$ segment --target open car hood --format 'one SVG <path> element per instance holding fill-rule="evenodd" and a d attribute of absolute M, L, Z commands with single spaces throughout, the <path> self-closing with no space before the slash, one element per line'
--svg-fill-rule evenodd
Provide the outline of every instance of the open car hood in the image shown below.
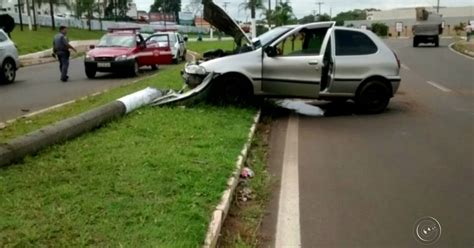
<path fill-rule="evenodd" d="M 204 6 L 204 16 L 203 14 L 204 19 L 219 30 L 223 32 L 228 35 L 232 36 L 237 45 L 240 46 L 242 45 L 242 40 L 248 42 L 248 44 L 252 44 L 250 40 L 244 32 L 240 27 L 222 8 L 215 4 L 214 4 L 212 0 L 203 0 L 202 3 Z"/>

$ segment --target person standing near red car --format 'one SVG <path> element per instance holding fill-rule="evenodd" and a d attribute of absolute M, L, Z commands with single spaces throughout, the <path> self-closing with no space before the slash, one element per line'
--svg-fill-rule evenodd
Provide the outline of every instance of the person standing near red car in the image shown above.
<path fill-rule="evenodd" d="M 60 79 L 62 82 L 67 82 L 68 78 L 68 72 L 70 53 L 70 49 L 76 52 L 77 52 L 75 48 L 70 45 L 66 35 L 67 35 L 67 27 L 63 26 L 62 25 L 59 29 L 59 33 L 55 35 L 54 39 L 53 40 L 53 52 L 57 57 L 59 61 L 60 69 L 61 76 Z"/>

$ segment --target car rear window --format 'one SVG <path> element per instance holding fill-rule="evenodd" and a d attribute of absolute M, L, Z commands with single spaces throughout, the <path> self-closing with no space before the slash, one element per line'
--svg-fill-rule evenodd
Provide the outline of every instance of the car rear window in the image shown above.
<path fill-rule="evenodd" d="M 336 56 L 364 55 L 376 53 L 378 49 L 374 42 L 365 34 L 361 32 L 345 30 L 335 30 L 336 46 Z"/>

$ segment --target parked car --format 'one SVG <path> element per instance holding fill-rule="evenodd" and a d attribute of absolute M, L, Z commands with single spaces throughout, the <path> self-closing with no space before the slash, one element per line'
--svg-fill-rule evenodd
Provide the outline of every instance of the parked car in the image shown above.
<path fill-rule="evenodd" d="M 144 39 L 142 35 L 138 32 L 139 28 L 121 28 L 117 29 L 110 29 L 108 33 L 101 38 L 97 46 L 91 46 L 91 50 L 87 52 L 84 63 L 85 65 L 85 72 L 88 78 L 94 78 L 97 72 L 103 72 L 126 73 L 132 76 L 138 75 L 140 66 L 149 66 L 153 69 L 157 69 L 159 64 L 170 64 L 172 61 L 172 55 L 169 41 L 164 43 L 159 44 L 152 41 L 156 39 L 160 40 L 167 39 L 166 35 L 160 34 L 155 34 Z"/>
<path fill-rule="evenodd" d="M 16 72 L 20 66 L 19 58 L 17 49 L 14 43 L 10 39 L 6 33 L 0 28 L 0 63 L 1 67 L 0 76 L 0 83 L 4 84 L 13 83 L 16 77 Z"/>
<path fill-rule="evenodd" d="M 219 50 L 205 54 L 204 62 L 197 64 L 189 64 L 185 66 L 183 76 L 187 84 L 194 87 L 202 82 L 203 78 L 211 72 L 217 75 L 212 81 L 211 98 L 231 102 L 242 101 L 256 95 L 261 96 L 307 98 L 327 100 L 341 100 L 353 99 L 359 108 L 369 113 L 381 113 L 399 88 L 400 80 L 400 63 L 395 53 L 385 45 L 383 41 L 370 31 L 343 27 L 336 27 L 334 22 L 322 22 L 279 27 L 266 32 L 251 42 L 239 26 L 219 7 L 210 0 L 204 0 L 204 18 L 212 25 L 234 38 L 237 48 L 233 51 L 226 51 Z"/>
<path fill-rule="evenodd" d="M 169 40 L 171 43 L 171 48 L 173 56 L 173 63 L 176 64 L 180 62 L 181 61 L 185 61 L 186 59 L 187 48 L 186 47 L 186 43 L 188 39 L 187 37 L 183 37 L 180 33 L 176 32 L 168 31 L 170 32 L 158 32 L 154 34 L 164 34 L 169 36 Z"/>

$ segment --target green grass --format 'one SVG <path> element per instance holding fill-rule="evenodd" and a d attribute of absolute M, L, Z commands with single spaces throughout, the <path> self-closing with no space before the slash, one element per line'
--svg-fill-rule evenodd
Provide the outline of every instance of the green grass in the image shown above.
<path fill-rule="evenodd" d="M 194 52 L 203 53 L 210 50 L 217 49 L 219 48 L 224 50 L 225 51 L 229 50 L 233 50 L 235 49 L 235 45 L 233 41 L 229 40 L 223 40 L 221 41 L 208 41 L 198 42 L 192 41 L 187 43 L 187 49 Z"/>
<path fill-rule="evenodd" d="M 474 57 L 474 41 L 471 41 L 469 42 L 461 40 L 461 41 L 456 42 L 453 46 L 453 48 L 459 52 L 469 56 Z"/>
<path fill-rule="evenodd" d="M 18 25 L 14 30 L 11 35 L 13 41 L 14 41 L 18 48 L 20 55 L 37 52 L 48 49 L 52 47 L 52 42 L 54 35 L 59 32 L 50 28 L 44 27 L 38 27 L 38 31 L 29 31 L 28 26 L 24 26 L 24 31 L 20 31 L 20 27 Z M 90 40 L 99 39 L 105 32 L 99 31 L 91 31 L 80 29 L 72 28 L 68 28 L 68 37 L 70 41 L 79 40 Z"/>
<path fill-rule="evenodd" d="M 28 157 L 21 163 L 0 170 L 0 246 L 58 246 L 112 246 L 141 247 L 145 246 L 166 247 L 196 247 L 202 245 L 212 211 L 226 186 L 226 181 L 233 171 L 235 160 L 245 142 L 255 109 L 226 108 L 201 105 L 187 108 L 145 108 L 64 144 L 52 147 L 33 157 Z M 14 123 L 0 132 L 3 140 L 30 131 L 46 124 L 86 110 L 148 85 L 177 88 L 181 83 L 177 74 L 181 66 L 175 66 L 149 79 L 136 84 L 118 88 L 100 96 L 90 98 L 28 120 Z"/>
<path fill-rule="evenodd" d="M 252 191 L 252 200 L 245 202 L 241 202 L 235 197 L 226 220 L 222 229 L 220 243 L 221 247 L 263 247 L 263 239 L 261 236 L 261 225 L 266 212 L 266 207 L 271 196 L 271 188 L 273 179 L 266 169 L 270 122 L 270 118 L 262 117 L 264 118 L 258 126 L 256 134 L 246 163 L 255 173 L 255 177 L 242 184 L 238 184 L 237 193 L 245 187 L 249 187 Z"/>

